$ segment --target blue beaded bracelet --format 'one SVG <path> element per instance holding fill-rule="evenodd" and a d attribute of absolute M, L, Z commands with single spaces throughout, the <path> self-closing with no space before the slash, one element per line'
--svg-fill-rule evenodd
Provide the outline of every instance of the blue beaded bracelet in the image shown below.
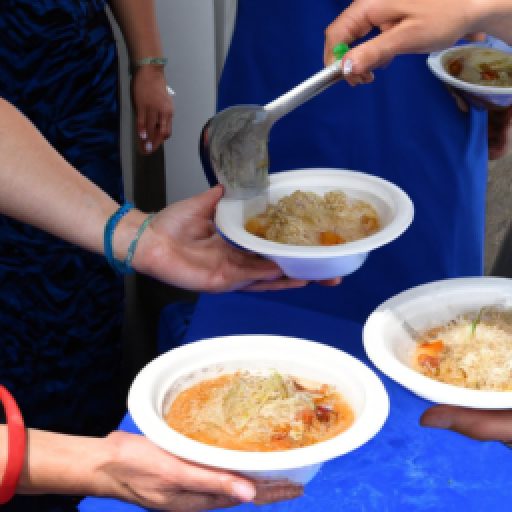
<path fill-rule="evenodd" d="M 140 238 L 143 233 L 150 224 L 155 215 L 154 213 L 150 213 L 146 218 L 139 228 L 134 239 L 131 242 L 128 248 L 127 254 L 124 263 L 125 268 L 132 269 L 131 265 L 137 245 Z"/>
<path fill-rule="evenodd" d="M 104 233 L 104 254 L 107 261 L 112 268 L 119 274 L 126 274 L 134 271 L 130 266 L 126 266 L 125 263 L 115 259 L 113 253 L 113 248 L 112 244 L 113 238 L 113 234 L 120 220 L 133 208 L 133 204 L 127 202 L 116 211 L 108 220 L 105 226 Z"/>

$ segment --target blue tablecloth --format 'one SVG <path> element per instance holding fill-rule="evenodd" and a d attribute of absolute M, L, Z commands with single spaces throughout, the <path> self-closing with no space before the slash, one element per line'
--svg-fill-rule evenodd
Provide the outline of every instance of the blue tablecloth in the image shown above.
<path fill-rule="evenodd" d="M 512 451 L 499 443 L 474 441 L 447 431 L 421 428 L 418 424 L 419 415 L 430 405 L 384 376 L 380 375 L 390 396 L 391 406 L 390 416 L 380 433 L 366 445 L 351 453 L 325 464 L 316 478 L 306 487 L 304 496 L 294 501 L 259 507 L 262 512 L 385 511 L 425 512 L 454 511 L 474 512 L 509 510 L 512 502 Z M 243 333 L 261 333 L 280 334 L 306 338 L 332 345 L 352 354 L 369 364 L 362 349 L 361 326 L 336 317 L 267 300 L 255 294 L 232 293 L 224 295 L 201 296 L 193 316 L 185 340 L 187 342 L 207 337 Z M 80 512 L 141 512 L 141 508 L 109 499 L 87 498 L 80 506 Z M 127 414 L 120 428 L 132 432 L 139 432 Z M 232 509 L 238 512 L 255 510 L 254 505 L 245 505 Z M 161 335 L 165 337 L 165 316 L 169 313 L 164 310 Z"/>

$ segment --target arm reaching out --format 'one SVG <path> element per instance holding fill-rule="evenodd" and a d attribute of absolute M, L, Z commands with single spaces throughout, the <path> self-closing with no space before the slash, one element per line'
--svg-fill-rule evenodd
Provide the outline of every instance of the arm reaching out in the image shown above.
<path fill-rule="evenodd" d="M 302 493 L 300 486 L 282 484 L 269 489 L 261 488 L 255 483 L 227 472 L 200 467 L 165 453 L 143 437 L 116 431 L 103 439 L 72 436 L 28 429 L 26 457 L 17 492 L 24 494 L 56 493 L 61 494 L 111 496 L 155 509 L 193 512 L 207 509 L 228 507 L 244 501 L 268 502 L 295 497 Z M 63 239 L 99 254 L 103 253 L 103 234 L 105 223 L 119 205 L 100 189 L 74 169 L 50 146 L 29 121 L 8 103 L 0 99 L 0 212 L 35 226 Z M 303 285 L 302 281 L 287 280 L 273 263 L 234 249 L 213 232 L 211 216 L 223 190 L 219 187 L 196 197 L 170 206 L 158 214 L 141 238 L 133 263 L 135 268 L 163 281 L 188 288 L 218 291 L 236 288 L 276 288 Z M 146 215 L 133 209 L 120 222 L 114 234 L 114 254 L 119 259 L 124 259 L 129 244 Z M 6 427 L 0 424 L 0 446 L 6 446 Z M 6 451 L 0 448 L 0 467 L 5 467 Z"/>
<path fill-rule="evenodd" d="M 205 468 L 179 459 L 165 452 L 142 436 L 121 432 L 114 432 L 103 438 L 80 437 L 29 429 L 27 433 L 27 448 L 25 462 L 17 489 L 18 494 L 35 494 L 90 495 L 116 498 L 156 510 L 171 510 L 175 512 L 192 512 L 229 507 L 244 502 L 254 501 L 264 503 L 295 498 L 302 494 L 301 486 L 282 483 L 270 488 L 265 488 L 245 478 L 223 471 Z M 6 428 L 0 424 L 0 442 L 5 446 Z M 0 466 L 5 465 L 5 451 L 0 451 Z"/>
<path fill-rule="evenodd" d="M 99 254 L 103 254 L 103 232 L 106 221 L 119 206 L 115 201 L 72 167 L 48 144 L 31 123 L 6 101 L 0 99 L 0 212 L 35 226 L 72 243 Z M 152 224 L 141 237 L 132 263 L 136 270 L 169 284 L 190 289 L 216 292 L 237 289 L 275 289 L 303 286 L 305 281 L 286 279 L 275 264 L 259 257 L 233 248 L 215 233 L 212 220 L 215 206 L 222 194 L 222 189 L 218 187 L 193 198 L 169 206 L 156 215 Z M 114 233 L 113 241 L 115 257 L 121 261 L 125 258 L 129 245 L 146 216 L 143 212 L 132 210 L 120 222 Z"/>
<path fill-rule="evenodd" d="M 333 47 L 340 42 L 351 43 L 365 36 L 374 28 L 380 29 L 380 34 L 349 51 L 344 58 L 344 69 L 351 83 L 359 83 L 372 70 L 385 64 L 399 54 L 412 53 L 424 53 L 448 47 L 460 38 L 470 33 L 485 32 L 512 43 L 512 2 L 508 0 L 385 0 L 354 0 L 326 30 L 324 53 L 324 60 L 326 64 L 333 62 Z"/>

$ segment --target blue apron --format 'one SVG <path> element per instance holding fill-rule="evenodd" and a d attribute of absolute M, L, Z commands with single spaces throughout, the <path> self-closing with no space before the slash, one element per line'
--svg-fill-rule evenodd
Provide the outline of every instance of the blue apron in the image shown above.
<path fill-rule="evenodd" d="M 487 117 L 485 112 L 472 109 L 469 113 L 460 112 L 449 92 L 428 70 L 425 55 L 399 57 L 384 70 L 377 71 L 374 84 L 353 88 L 343 82 L 332 87 L 278 122 L 269 135 L 270 172 L 311 167 L 327 167 L 353 169 L 380 176 L 400 186 L 408 193 L 415 205 L 415 219 L 408 231 L 397 240 L 373 252 L 360 270 L 345 278 L 340 286 L 332 289 L 311 284 L 307 289 L 268 293 L 268 299 L 284 301 L 361 321 L 382 301 L 409 287 L 434 280 L 459 276 L 480 275 L 483 270 L 484 221 L 487 166 Z M 349 2 L 336 0 L 281 0 L 240 0 L 233 39 L 219 86 L 218 109 L 237 104 L 266 104 L 323 67 L 324 30 Z"/>

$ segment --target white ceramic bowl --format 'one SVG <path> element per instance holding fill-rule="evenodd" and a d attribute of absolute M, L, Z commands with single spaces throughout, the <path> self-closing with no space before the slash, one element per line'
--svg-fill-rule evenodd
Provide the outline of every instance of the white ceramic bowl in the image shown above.
<path fill-rule="evenodd" d="M 506 87 L 490 86 L 474 84 L 458 79 L 452 75 L 445 69 L 444 64 L 451 54 L 454 54 L 464 49 L 475 47 L 476 48 L 491 48 L 486 44 L 480 44 L 476 43 L 453 47 L 437 52 L 431 53 L 427 59 L 427 63 L 432 72 L 441 80 L 448 85 L 461 90 L 478 97 L 485 101 L 500 107 L 507 107 L 512 105 L 512 87 Z M 503 48 L 496 48 L 499 49 L 503 51 Z"/>
<path fill-rule="evenodd" d="M 312 280 L 325 279 L 346 275 L 358 269 L 364 262 L 369 252 L 392 241 L 403 233 L 412 222 L 414 210 L 411 200 L 400 188 L 385 180 L 372 175 L 346 170 L 318 168 L 281 172 L 270 175 L 267 195 L 249 199 L 234 199 L 224 198 L 219 202 L 216 213 L 215 222 L 220 233 L 227 239 L 236 245 L 275 261 L 287 276 L 295 278 Z M 382 227 L 378 232 L 363 239 L 338 245 L 309 247 L 278 243 L 255 236 L 245 230 L 244 226 L 247 219 L 265 210 L 267 203 L 276 203 L 281 197 L 292 194 L 296 190 L 315 192 L 322 195 L 330 191 L 340 190 L 346 193 L 350 198 L 361 199 L 371 204 L 376 210 L 380 218 Z"/>
<path fill-rule="evenodd" d="M 300 339 L 266 335 L 242 335 L 201 340 L 167 352 L 151 362 L 138 374 L 131 387 L 128 398 L 128 409 L 136 425 L 154 443 L 173 454 L 187 460 L 204 465 L 235 471 L 256 479 L 277 479 L 286 478 L 294 482 L 305 484 L 316 474 L 323 462 L 351 451 L 368 441 L 380 430 L 388 415 L 389 403 L 387 393 L 377 376 L 360 361 L 341 351 L 319 343 Z M 307 447 L 277 452 L 247 452 L 225 449 L 204 444 L 191 439 L 170 428 L 164 421 L 163 416 L 177 394 L 182 390 L 202 380 L 238 370 L 247 370 L 257 372 L 276 370 L 282 373 L 333 385 L 354 409 L 355 421 L 350 428 L 334 438 Z"/>
<path fill-rule="evenodd" d="M 433 402 L 474 408 L 493 409 L 512 409 L 512 392 L 499 392 L 468 389 L 436 381 L 425 376 L 414 370 L 410 365 L 416 344 L 404 325 L 404 321 L 416 331 L 421 331 L 444 323 L 465 312 L 478 311 L 481 307 L 496 304 L 504 305 L 505 308 L 512 308 L 512 280 L 503 278 L 477 277 L 438 281 L 410 289 L 397 295 L 380 305 L 369 317 L 364 327 L 363 333 L 364 347 L 369 358 L 382 372 L 409 390 L 424 398 Z"/>

